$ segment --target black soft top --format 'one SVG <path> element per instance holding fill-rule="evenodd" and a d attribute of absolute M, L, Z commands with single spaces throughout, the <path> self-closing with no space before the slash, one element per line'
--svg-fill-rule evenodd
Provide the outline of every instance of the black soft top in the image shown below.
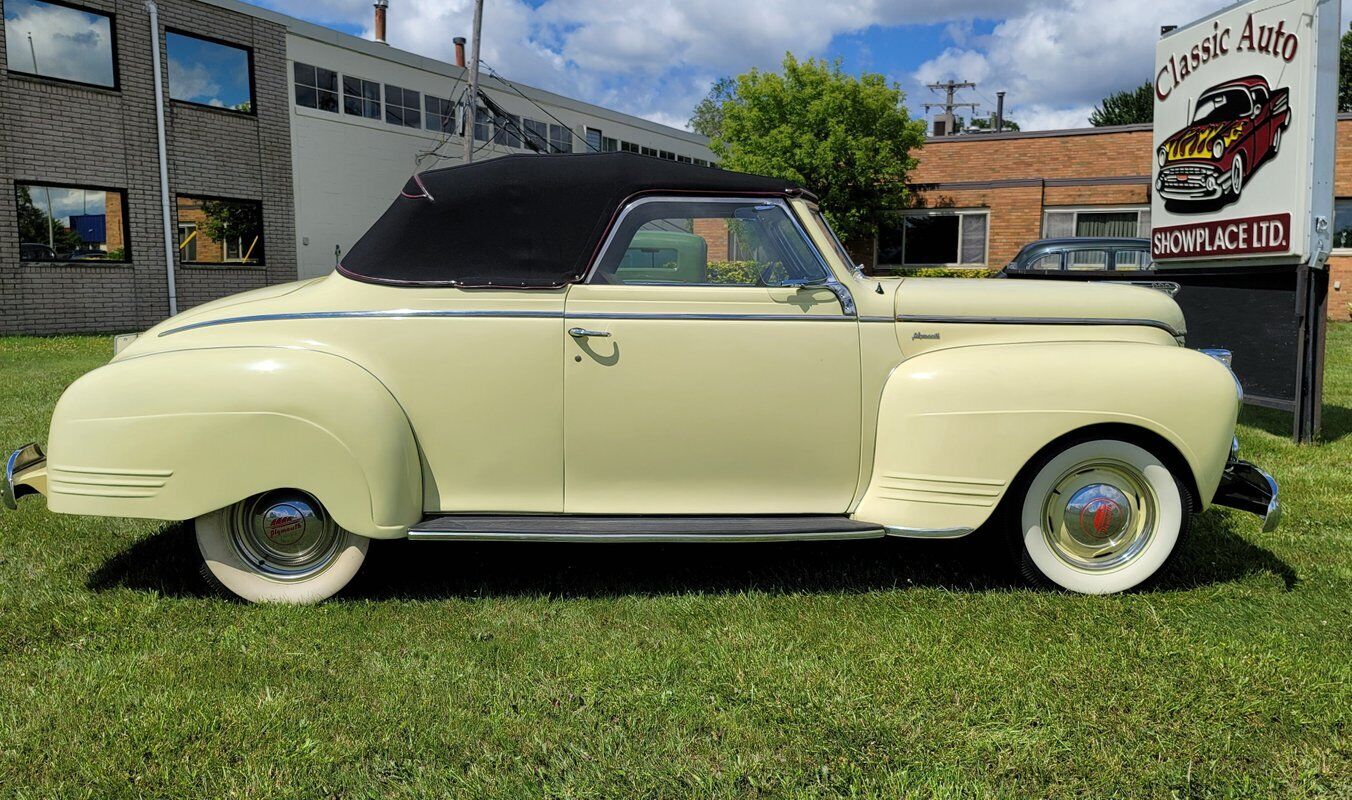
<path fill-rule="evenodd" d="M 392 205 L 345 255 L 338 269 L 345 276 L 368 282 L 418 286 L 549 288 L 575 282 L 585 273 L 623 203 L 635 196 L 654 193 L 753 196 L 783 196 L 803 193 L 792 182 L 614 151 L 601 154 L 514 155 L 414 174 Z"/>

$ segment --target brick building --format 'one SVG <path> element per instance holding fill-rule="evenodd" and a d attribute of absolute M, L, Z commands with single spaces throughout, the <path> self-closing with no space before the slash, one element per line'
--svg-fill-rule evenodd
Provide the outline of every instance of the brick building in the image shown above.
<path fill-rule="evenodd" d="M 1039 238 L 1067 236 L 1149 236 L 1153 128 L 1144 125 L 933 138 L 927 140 L 911 179 L 913 209 L 896 215 L 880 234 L 877 262 L 880 267 L 951 266 L 998 269 L 1012 260 L 1022 246 Z M 1352 115 L 1338 121 L 1337 148 L 1335 244 L 1352 244 Z M 1330 262 L 1332 277 L 1329 313 L 1333 319 L 1348 319 L 1352 292 L 1352 247 L 1336 248 Z"/>
<path fill-rule="evenodd" d="M 485 74 L 481 86 L 496 110 L 479 109 L 479 123 L 468 137 L 455 130 L 457 101 L 464 97 L 465 66 L 430 59 L 234 0 L 157 0 L 154 28 L 145 0 L 0 0 L 5 23 L 0 33 L 0 334 L 128 331 L 143 329 L 165 318 L 171 306 L 164 231 L 170 231 L 176 306 L 181 310 L 235 292 L 326 273 L 385 208 L 415 170 L 458 163 L 468 142 L 481 157 L 536 151 L 623 150 L 696 164 L 713 158 L 703 137 Z M 161 195 L 155 81 L 163 91 L 169 201 Z M 154 50 L 159 50 L 160 72 L 154 75 Z"/>

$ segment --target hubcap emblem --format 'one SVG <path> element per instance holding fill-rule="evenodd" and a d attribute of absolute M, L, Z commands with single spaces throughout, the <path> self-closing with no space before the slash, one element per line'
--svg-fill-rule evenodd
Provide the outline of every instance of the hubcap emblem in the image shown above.
<path fill-rule="evenodd" d="M 1131 521 L 1130 504 L 1125 494 L 1114 486 L 1100 483 L 1083 487 L 1074 493 L 1066 505 L 1064 523 L 1073 536 L 1085 542 L 1103 541 L 1116 538 L 1126 531 Z"/>
<path fill-rule="evenodd" d="M 287 546 L 297 544 L 306 534 L 306 516 L 293 505 L 284 503 L 273 506 L 265 512 L 263 520 L 263 533 L 270 542 L 276 545 Z"/>

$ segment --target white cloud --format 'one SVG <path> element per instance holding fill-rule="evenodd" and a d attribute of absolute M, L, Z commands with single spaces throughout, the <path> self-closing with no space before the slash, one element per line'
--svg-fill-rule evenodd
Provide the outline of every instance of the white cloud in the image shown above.
<path fill-rule="evenodd" d="M 1231 0 L 1135 0 L 1129 3 L 1104 0 L 782 0 L 757 3 L 713 0 L 547 0 L 535 9 L 520 0 L 491 0 L 485 10 L 482 59 L 509 78 L 681 127 L 715 78 L 755 67 L 775 69 L 787 50 L 801 56 L 829 56 L 834 39 L 875 27 L 941 24 L 950 48 L 900 78 L 915 111 L 930 97 L 924 83 L 950 78 L 976 81 L 985 113 L 996 90 L 1008 91 L 1009 114 L 1030 129 L 1084 124 L 1093 105 L 1108 93 L 1148 81 L 1160 24 L 1183 24 L 1229 4 Z M 396 0 L 390 5 L 388 38 L 394 46 L 446 60 L 453 58 L 452 36 L 470 34 L 473 0 Z M 371 36 L 370 0 L 333 0 L 319 5 L 307 0 L 262 0 L 278 10 L 323 23 L 355 25 Z M 998 21 L 990 34 L 980 34 L 977 19 Z M 1352 0 L 1343 0 L 1345 20 L 1352 11 Z"/>

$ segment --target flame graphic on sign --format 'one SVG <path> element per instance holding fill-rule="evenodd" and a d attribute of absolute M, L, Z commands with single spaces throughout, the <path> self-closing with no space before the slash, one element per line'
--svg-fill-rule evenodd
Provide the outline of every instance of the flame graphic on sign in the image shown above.
<path fill-rule="evenodd" d="M 1246 120 L 1195 126 L 1184 130 L 1164 144 L 1168 162 L 1190 159 L 1211 159 L 1213 143 L 1219 139 L 1228 148 L 1243 135 L 1247 124 Z"/>

